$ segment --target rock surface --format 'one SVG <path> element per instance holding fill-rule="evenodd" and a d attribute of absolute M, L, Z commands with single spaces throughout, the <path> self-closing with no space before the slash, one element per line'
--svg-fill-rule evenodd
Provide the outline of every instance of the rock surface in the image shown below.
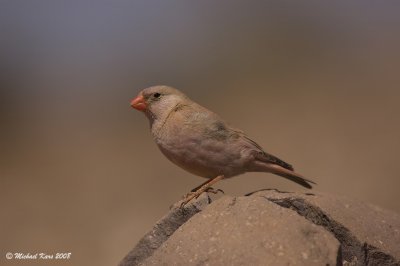
<path fill-rule="evenodd" d="M 130 252 L 125 257 L 121 262 L 119 266 L 124 266 L 137 265 L 152 254 L 156 250 L 183 224 L 190 218 L 194 215 L 199 212 L 210 203 L 210 199 L 208 198 L 207 194 L 203 194 L 195 201 L 189 205 L 182 209 L 180 208 L 175 208 L 160 220 L 156 223 L 152 230 L 146 234 Z"/>
<path fill-rule="evenodd" d="M 400 215 L 354 199 L 322 193 L 292 193 L 273 190 L 263 190 L 240 197 L 225 196 L 215 201 L 211 202 L 206 194 L 182 209 L 175 207 L 161 220 L 156 225 L 121 262 L 120 266 L 136 265 L 280 265 L 400 265 Z"/>
<path fill-rule="evenodd" d="M 340 242 L 342 247 L 343 259 L 347 262 L 357 262 L 361 265 L 400 265 L 400 217 L 398 214 L 391 212 L 370 204 L 345 197 L 321 193 L 310 195 L 295 193 L 271 193 L 257 192 L 252 196 L 261 196 L 284 207 L 294 210 L 299 214 L 315 224 L 323 226 L 327 230 L 333 233 Z"/>

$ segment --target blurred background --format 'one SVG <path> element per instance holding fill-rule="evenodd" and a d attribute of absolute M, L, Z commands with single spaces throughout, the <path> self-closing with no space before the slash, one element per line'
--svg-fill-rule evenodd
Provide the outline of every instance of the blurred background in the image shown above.
<path fill-rule="evenodd" d="M 341 2 L 299 1 L 13 1 L 1 0 L 0 5 L 0 208 L 1 265 L 27 264 L 27 261 L 5 260 L 6 252 L 43 253 L 72 252 L 72 258 L 56 264 L 75 265 L 116 265 L 159 218 L 168 212 L 169 206 L 204 180 L 176 167 L 163 156 L 151 138 L 148 121 L 143 114 L 130 108 L 129 104 L 139 91 L 149 86 L 160 84 L 174 86 L 202 105 L 208 107 L 248 134 L 269 152 L 293 164 L 296 170 L 318 183 L 314 190 L 344 195 L 363 200 L 400 213 L 398 155 L 400 148 L 400 49 L 400 2 L 346 1 Z M 300 186 L 270 174 L 250 173 L 216 184 L 229 195 L 241 195 L 262 188 L 275 188 L 288 191 L 303 191 Z M 46 263 L 42 261 L 29 261 L 29 265 Z"/>

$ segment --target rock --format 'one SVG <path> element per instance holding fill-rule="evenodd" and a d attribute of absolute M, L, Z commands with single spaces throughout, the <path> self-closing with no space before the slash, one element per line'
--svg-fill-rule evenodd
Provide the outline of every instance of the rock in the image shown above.
<path fill-rule="evenodd" d="M 400 215 L 363 202 L 343 197 L 322 193 L 310 194 L 281 192 L 274 190 L 263 190 L 240 197 L 225 196 L 211 203 L 204 195 L 184 208 L 175 208 L 154 227 L 123 260 L 120 265 L 270 265 L 399 265 L 400 249 Z"/>
<path fill-rule="evenodd" d="M 203 210 L 200 214 L 193 217 L 178 229 L 150 258 L 143 262 L 144 265 L 263 265 L 267 262 L 271 265 L 291 264 L 318 265 L 336 265 L 340 245 L 333 235 L 322 228 L 308 221 L 294 212 L 279 206 L 261 197 L 242 197 L 236 198 L 225 196 Z"/>
<path fill-rule="evenodd" d="M 125 266 L 136 265 L 151 255 L 158 248 L 183 224 L 191 217 L 195 214 L 199 212 L 206 206 L 210 203 L 210 199 L 206 193 L 203 193 L 196 201 L 192 201 L 191 204 L 182 209 L 177 207 L 177 206 L 165 216 L 160 220 L 156 223 L 152 230 L 145 235 L 134 248 L 132 251 L 130 251 L 120 263 L 119 266 Z"/>
<path fill-rule="evenodd" d="M 343 258 L 345 262 L 355 261 L 362 265 L 400 265 L 400 216 L 395 213 L 367 203 L 341 196 L 327 194 L 325 193 L 308 194 L 292 193 L 282 193 L 275 191 L 268 191 L 268 193 L 262 191 L 251 194 L 254 196 L 261 196 L 284 207 L 292 209 L 315 224 L 323 226 L 327 230 L 333 233 L 340 242 L 342 247 Z"/>

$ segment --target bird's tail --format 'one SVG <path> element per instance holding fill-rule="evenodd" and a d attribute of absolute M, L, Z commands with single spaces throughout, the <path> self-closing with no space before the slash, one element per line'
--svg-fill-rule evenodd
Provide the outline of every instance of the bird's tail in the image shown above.
<path fill-rule="evenodd" d="M 281 176 L 299 184 L 307 188 L 311 189 L 312 187 L 309 183 L 315 184 L 317 184 L 316 183 L 303 177 L 303 176 L 295 172 L 288 169 L 282 167 L 282 166 L 275 164 L 268 163 L 267 166 L 268 172 Z"/>

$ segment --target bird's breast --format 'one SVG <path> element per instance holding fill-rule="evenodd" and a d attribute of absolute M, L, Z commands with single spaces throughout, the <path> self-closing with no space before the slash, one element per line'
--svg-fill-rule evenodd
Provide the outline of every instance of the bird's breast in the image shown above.
<path fill-rule="evenodd" d="M 205 135 L 200 132 L 187 130 L 182 128 L 178 130 L 168 129 L 156 138 L 156 143 L 163 154 L 171 161 L 182 168 L 196 175 L 208 178 L 212 178 L 218 175 L 223 174 L 227 177 L 236 175 L 244 172 L 245 159 L 239 147 L 236 147 L 228 142 L 224 141 Z"/>

